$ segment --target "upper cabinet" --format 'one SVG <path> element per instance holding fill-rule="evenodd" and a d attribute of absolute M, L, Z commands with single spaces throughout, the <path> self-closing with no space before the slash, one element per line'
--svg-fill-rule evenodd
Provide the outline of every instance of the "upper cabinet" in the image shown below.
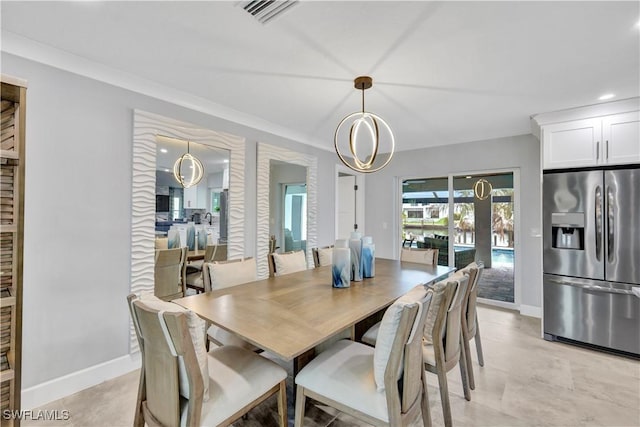
<path fill-rule="evenodd" d="M 541 126 L 541 137 L 543 148 L 544 169 L 552 169 L 597 166 L 636 163 L 640 162 L 640 111 L 617 114 L 582 120 L 575 120 Z"/>

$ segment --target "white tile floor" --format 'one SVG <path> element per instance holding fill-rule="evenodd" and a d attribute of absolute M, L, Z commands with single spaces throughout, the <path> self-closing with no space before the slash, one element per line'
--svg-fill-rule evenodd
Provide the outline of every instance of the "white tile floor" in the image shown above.
<path fill-rule="evenodd" d="M 476 388 L 469 403 L 462 394 L 459 370 L 454 368 L 448 375 L 454 426 L 640 426 L 640 365 L 639 361 L 559 343 L 546 342 L 540 338 L 540 320 L 522 316 L 510 311 L 482 306 L 478 309 L 484 352 L 485 366 L 480 368 L 473 352 L 473 367 L 476 377 Z M 70 410 L 71 418 L 64 422 L 23 422 L 22 426 L 131 426 L 137 389 L 138 372 L 133 372 L 46 405 L 40 409 Z M 309 401 L 305 426 L 360 426 L 367 425 L 329 408 L 323 408 Z M 275 400 L 265 402 L 248 420 L 237 422 L 236 426 L 262 426 L 273 425 L 269 413 L 275 411 Z M 429 395 L 434 426 L 443 425 L 443 421 L 436 376 L 429 373 Z"/>

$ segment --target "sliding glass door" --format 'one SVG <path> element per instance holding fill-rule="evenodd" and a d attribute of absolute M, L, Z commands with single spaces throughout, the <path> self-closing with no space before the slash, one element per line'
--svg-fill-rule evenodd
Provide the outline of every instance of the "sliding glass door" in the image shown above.
<path fill-rule="evenodd" d="M 479 284 L 479 297 L 511 304 L 515 302 L 514 267 L 514 172 L 506 172 L 404 180 L 402 184 L 402 240 L 404 245 L 420 248 L 434 248 L 439 250 L 438 263 L 462 268 L 474 261 L 482 261 L 485 266 L 484 273 Z"/>

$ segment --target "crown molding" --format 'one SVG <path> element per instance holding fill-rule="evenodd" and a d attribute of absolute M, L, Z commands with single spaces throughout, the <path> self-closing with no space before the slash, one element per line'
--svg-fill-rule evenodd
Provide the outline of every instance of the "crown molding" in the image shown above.
<path fill-rule="evenodd" d="M 9 31 L 2 31 L 2 43 L 0 47 L 1 51 L 33 61 L 147 96 L 244 126 L 317 148 L 323 149 L 322 145 L 304 135 L 287 128 L 249 114 L 224 106 L 201 97 L 160 84 L 133 74 L 112 68 L 100 63 L 50 46 L 19 35 Z"/>

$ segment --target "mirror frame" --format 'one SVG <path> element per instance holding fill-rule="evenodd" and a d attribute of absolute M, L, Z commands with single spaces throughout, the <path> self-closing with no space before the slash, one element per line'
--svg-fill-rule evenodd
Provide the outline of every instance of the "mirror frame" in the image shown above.
<path fill-rule="evenodd" d="M 130 291 L 134 293 L 153 292 L 154 281 L 156 161 L 156 134 L 192 141 L 222 149 L 229 150 L 229 216 L 227 233 L 228 237 L 228 255 L 230 259 L 244 257 L 244 224 L 245 138 L 203 128 L 199 126 L 140 110 L 134 110 L 132 158 L 131 229 L 131 266 Z M 131 347 L 133 352 L 138 346 L 135 331 L 131 325 Z"/>
<path fill-rule="evenodd" d="M 307 249 L 306 254 L 307 268 L 313 268 L 314 264 L 311 249 L 317 246 L 317 160 L 316 156 L 297 152 L 287 149 L 259 142 L 257 146 L 257 234 L 256 253 L 258 279 L 268 278 L 269 272 L 267 259 L 269 247 L 270 227 L 270 208 L 269 204 L 270 184 L 270 160 L 276 160 L 307 167 L 306 179 L 307 189 Z"/>

